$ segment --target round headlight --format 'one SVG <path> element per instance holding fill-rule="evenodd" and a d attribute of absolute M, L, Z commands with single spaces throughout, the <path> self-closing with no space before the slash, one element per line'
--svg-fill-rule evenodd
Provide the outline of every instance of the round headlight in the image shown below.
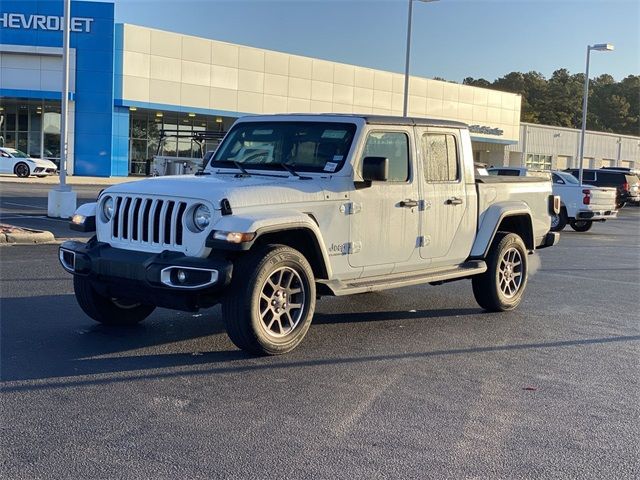
<path fill-rule="evenodd" d="M 203 230 L 209 226 L 211 218 L 211 213 L 209 209 L 206 205 L 200 204 L 194 211 L 193 218 L 194 224 L 199 230 Z"/>
<path fill-rule="evenodd" d="M 112 197 L 108 197 L 103 201 L 102 206 L 102 210 L 103 214 L 107 221 L 108 221 L 112 218 L 114 209 L 114 202 Z"/>

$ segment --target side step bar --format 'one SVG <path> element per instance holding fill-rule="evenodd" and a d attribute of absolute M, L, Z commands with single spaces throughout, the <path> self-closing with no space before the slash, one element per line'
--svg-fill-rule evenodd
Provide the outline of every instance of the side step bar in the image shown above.
<path fill-rule="evenodd" d="M 336 296 L 377 291 L 436 282 L 441 282 L 449 280 L 466 278 L 474 275 L 481 274 L 487 271 L 487 264 L 482 260 L 472 260 L 454 267 L 450 267 L 417 272 L 406 272 L 376 277 L 343 281 L 336 280 L 330 281 L 317 281 L 328 287 Z"/>

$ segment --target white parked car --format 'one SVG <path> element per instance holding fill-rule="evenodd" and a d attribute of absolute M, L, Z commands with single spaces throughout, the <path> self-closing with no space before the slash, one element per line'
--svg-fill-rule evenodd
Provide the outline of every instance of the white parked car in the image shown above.
<path fill-rule="evenodd" d="M 575 231 L 582 232 L 590 230 L 594 222 L 603 222 L 617 217 L 616 202 L 616 188 L 597 187 L 585 184 L 581 186 L 578 180 L 570 173 L 559 171 L 552 171 L 553 193 L 561 197 L 561 211 L 556 215 L 552 216 L 552 231 L 560 231 L 569 223 Z"/>
<path fill-rule="evenodd" d="M 584 232 L 590 230 L 594 222 L 603 222 L 617 217 L 616 204 L 616 188 L 597 187 L 585 184 L 581 186 L 576 178 L 569 173 L 560 171 L 540 170 L 532 170 L 525 167 L 493 167 L 488 170 L 490 175 L 525 177 L 539 177 L 551 180 L 553 184 L 553 194 L 561 198 L 561 210 L 556 214 L 552 215 L 551 231 L 562 231 L 568 223 L 575 231 Z"/>
<path fill-rule="evenodd" d="M 356 115 L 266 115 L 241 118 L 235 123 L 203 171 L 196 175 L 159 177 L 105 188 L 96 202 L 80 206 L 72 220 L 72 229 L 97 232 L 89 242 L 67 241 L 60 246 L 59 257 L 63 268 L 73 274 L 77 302 L 88 316 L 104 324 L 137 324 L 158 306 L 193 312 L 220 303 L 229 338 L 240 348 L 259 354 L 280 354 L 292 350 L 302 341 L 311 323 L 317 296 L 346 295 L 422 284 L 471 279 L 473 293 L 479 305 L 490 312 L 516 309 L 527 286 L 529 252 L 557 244 L 559 233 L 550 232 L 550 216 L 560 208 L 560 199 L 553 196 L 550 181 L 534 178 L 475 177 L 470 135 L 466 124 L 442 120 Z"/>
<path fill-rule="evenodd" d="M 45 177 L 56 173 L 57 169 L 56 164 L 49 160 L 34 158 L 19 150 L 12 148 L 4 147 L 0 147 L 0 173 L 14 174 L 21 178 L 25 178 L 31 175 L 41 177 Z"/>

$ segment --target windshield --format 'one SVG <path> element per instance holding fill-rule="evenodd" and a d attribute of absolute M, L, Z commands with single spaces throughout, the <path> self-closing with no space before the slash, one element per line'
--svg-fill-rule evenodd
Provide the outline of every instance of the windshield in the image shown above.
<path fill-rule="evenodd" d="M 564 180 L 566 184 L 578 184 L 579 182 L 572 174 L 561 172 L 554 172 L 557 176 Z"/>
<path fill-rule="evenodd" d="M 31 158 L 27 154 L 19 150 L 13 149 L 8 149 L 5 151 L 11 155 L 16 158 Z"/>
<path fill-rule="evenodd" d="M 210 163 L 212 167 L 233 167 L 234 162 L 248 168 L 283 170 L 282 163 L 301 171 L 333 173 L 339 171 L 347 157 L 352 143 L 356 128 L 355 124 L 345 123 L 313 122 L 243 122 L 234 126 L 215 153 Z"/>

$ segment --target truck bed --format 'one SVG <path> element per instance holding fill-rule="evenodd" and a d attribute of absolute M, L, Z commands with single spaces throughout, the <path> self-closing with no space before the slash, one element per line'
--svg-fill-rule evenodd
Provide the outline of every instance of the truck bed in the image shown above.
<path fill-rule="evenodd" d="M 550 228 L 550 218 L 548 214 L 550 207 L 550 198 L 552 194 L 552 185 L 550 180 L 544 178 L 534 177 L 488 176 L 476 177 L 476 187 L 478 198 L 478 230 L 482 229 L 484 221 L 495 222 L 495 208 L 498 204 L 509 205 L 509 209 L 530 209 L 532 216 L 534 240 L 543 238 Z M 492 214 L 487 213 L 493 210 Z M 541 211 L 545 214 L 540 215 Z"/>

